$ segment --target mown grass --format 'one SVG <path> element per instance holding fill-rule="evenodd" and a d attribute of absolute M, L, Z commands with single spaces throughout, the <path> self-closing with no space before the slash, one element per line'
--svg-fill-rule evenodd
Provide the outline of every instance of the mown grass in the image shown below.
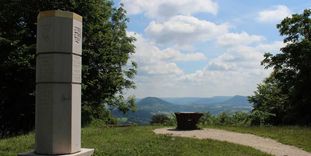
<path fill-rule="evenodd" d="M 284 144 L 292 145 L 303 149 L 309 152 L 311 152 L 311 127 L 288 126 L 253 126 L 255 127 L 249 126 L 250 127 L 244 126 L 246 127 L 240 126 L 207 126 L 207 127 L 227 130 L 245 133 L 249 133 L 265 137 L 268 137 L 278 141 Z"/>
<path fill-rule="evenodd" d="M 164 155 L 176 155 L 180 156 L 199 155 L 226 156 L 228 155 L 233 156 L 259 156 L 268 155 L 252 148 L 220 141 L 206 140 L 201 140 L 186 138 L 172 137 L 161 135 L 156 135 L 151 131 L 158 127 L 151 126 L 134 126 L 132 127 L 120 127 L 108 128 L 90 127 L 82 129 L 82 147 L 89 148 L 95 148 L 95 152 L 94 156 L 111 155 L 118 155 L 122 156 L 137 155 L 159 156 Z M 18 153 L 32 150 L 34 145 L 34 136 L 32 132 L 31 134 L 15 137 L 0 140 L 0 155 L 9 156 L 14 156 Z"/>
<path fill-rule="evenodd" d="M 16 156 L 18 153 L 30 151 L 33 149 L 34 145 L 34 133 L 29 133 L 31 134 L 13 137 L 4 139 L 0 139 L 0 156 Z"/>

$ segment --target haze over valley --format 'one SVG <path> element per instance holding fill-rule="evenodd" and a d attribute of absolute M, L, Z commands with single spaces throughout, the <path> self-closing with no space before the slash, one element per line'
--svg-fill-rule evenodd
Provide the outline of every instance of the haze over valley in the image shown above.
<path fill-rule="evenodd" d="M 137 112 L 129 112 L 125 114 L 117 110 L 112 111 L 114 117 L 122 118 L 122 122 L 131 123 L 143 124 L 147 124 L 150 122 L 152 115 L 161 113 L 164 114 L 170 114 L 176 112 L 208 112 L 214 115 L 216 115 L 223 112 L 232 113 L 240 111 L 248 112 L 252 109 L 252 105 L 248 101 L 247 96 L 241 96 L 238 95 L 234 96 L 217 96 L 205 98 L 193 97 L 177 97 L 179 98 L 171 97 L 160 98 L 156 97 L 148 97 L 141 99 L 137 99 Z"/>

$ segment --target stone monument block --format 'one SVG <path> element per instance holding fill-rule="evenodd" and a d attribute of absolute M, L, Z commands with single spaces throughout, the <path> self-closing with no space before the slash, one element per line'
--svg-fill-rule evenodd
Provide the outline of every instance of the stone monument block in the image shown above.
<path fill-rule="evenodd" d="M 74 13 L 60 10 L 46 11 L 40 12 L 38 16 L 37 33 L 37 47 L 36 70 L 36 119 L 35 123 L 36 127 L 35 134 L 36 147 L 34 152 L 18 154 L 21 155 L 58 155 L 81 156 L 89 156 L 93 153 L 94 149 L 81 149 L 81 77 L 82 31 L 82 17 Z"/>
<path fill-rule="evenodd" d="M 39 32 L 37 35 L 37 53 L 56 52 L 64 52 L 73 53 L 81 55 L 82 49 L 82 17 L 76 14 L 68 12 L 58 10 L 56 11 L 50 11 L 40 12 L 38 19 L 37 32 Z"/>
<path fill-rule="evenodd" d="M 49 154 L 74 153 L 80 150 L 80 135 L 81 119 L 80 115 L 81 109 L 81 105 L 78 104 L 81 103 L 81 85 L 77 84 L 57 84 L 43 83 L 36 85 L 36 94 L 38 98 L 36 98 L 36 102 L 41 104 L 36 107 L 36 115 L 38 116 L 36 119 L 36 123 L 39 123 L 36 126 L 36 152 L 40 153 Z"/>
<path fill-rule="evenodd" d="M 36 73 L 36 82 L 41 83 L 54 82 L 69 83 L 73 82 L 74 83 L 81 83 L 81 56 L 77 55 L 66 55 L 59 53 L 45 53 L 37 56 Z"/>

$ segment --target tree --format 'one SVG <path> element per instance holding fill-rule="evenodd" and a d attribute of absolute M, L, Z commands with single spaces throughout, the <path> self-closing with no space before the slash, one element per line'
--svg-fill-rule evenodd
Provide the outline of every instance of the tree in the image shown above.
<path fill-rule="evenodd" d="M 254 95 L 249 97 L 249 101 L 254 104 L 253 105 L 253 111 L 251 112 L 262 112 L 262 114 L 272 114 L 269 116 L 267 116 L 263 119 L 265 119 L 264 123 L 276 124 L 280 124 L 284 122 L 283 120 L 285 116 L 288 112 L 288 97 L 287 95 L 282 93 L 280 88 L 278 86 L 279 81 L 275 79 L 274 74 L 273 72 L 269 77 L 265 79 L 263 83 L 259 84 L 257 87 L 257 91 L 254 92 Z M 257 114 L 259 113 L 254 113 Z M 259 119 L 258 122 L 259 124 Z"/>
<path fill-rule="evenodd" d="M 0 136 L 2 136 L 26 132 L 33 129 L 34 125 L 34 111 L 35 69 L 36 25 L 37 16 L 40 11 L 58 9 L 75 12 L 83 16 L 83 20 L 82 83 L 82 115 L 83 121 L 87 122 L 95 118 L 103 118 L 109 116 L 109 107 L 115 107 L 120 109 L 121 111 L 126 112 L 135 108 L 133 96 L 126 100 L 123 95 L 123 90 L 136 87 L 132 79 L 133 79 L 136 73 L 137 66 L 135 62 L 129 62 L 129 58 L 134 52 L 135 48 L 133 44 L 135 38 L 126 36 L 126 25 L 128 21 L 125 10 L 122 5 L 115 9 L 111 0 L 91 0 L 87 1 L 73 0 L 68 1 L 54 0 L 21 0 L 17 1 L 3 0 L 0 6 L 0 68 Z"/>
<path fill-rule="evenodd" d="M 273 78 L 275 79 L 273 83 L 269 82 L 264 82 L 264 84 L 258 91 L 269 96 L 268 94 L 276 95 L 278 97 L 286 96 L 285 101 L 272 100 L 279 104 L 271 104 L 268 98 L 261 102 L 253 101 L 255 105 L 278 105 L 284 107 L 284 113 L 283 122 L 289 124 L 311 124 L 311 78 L 311 18 L 310 20 L 311 10 L 307 9 L 301 14 L 294 14 L 290 17 L 285 18 L 277 27 L 281 35 L 285 36 L 284 43 L 287 45 L 281 49 L 281 53 L 276 54 L 266 53 L 265 58 L 261 63 L 268 68 L 273 68 Z M 265 93 L 262 91 L 272 89 L 272 92 Z M 267 110 L 272 107 L 268 106 Z"/>

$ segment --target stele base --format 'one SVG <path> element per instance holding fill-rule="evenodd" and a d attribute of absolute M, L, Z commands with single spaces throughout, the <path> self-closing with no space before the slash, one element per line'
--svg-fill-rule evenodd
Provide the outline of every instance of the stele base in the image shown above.
<path fill-rule="evenodd" d="M 94 150 L 94 149 L 81 148 L 81 151 L 76 153 L 69 154 L 59 155 L 46 155 L 38 154 L 34 152 L 22 153 L 18 154 L 18 156 L 91 156 L 93 154 Z"/>

